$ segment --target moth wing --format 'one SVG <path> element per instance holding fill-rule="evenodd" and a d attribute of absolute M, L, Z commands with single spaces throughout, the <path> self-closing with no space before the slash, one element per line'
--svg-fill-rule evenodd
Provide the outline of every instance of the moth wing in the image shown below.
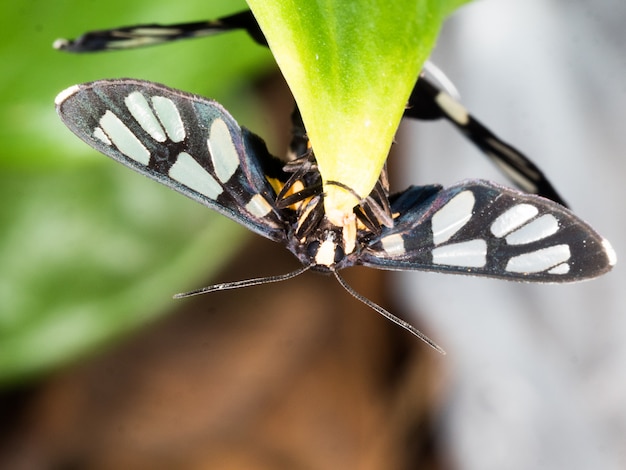
<path fill-rule="evenodd" d="M 562 206 L 548 199 L 527 194 L 486 181 L 470 180 L 445 189 L 436 186 L 412 187 L 392 199 L 392 212 L 396 215 L 393 228 L 384 228 L 380 236 L 371 241 L 361 254 L 360 265 L 395 270 L 423 270 L 475 275 L 521 281 L 548 282 L 571 282 L 596 277 L 610 270 L 617 260 L 610 244 L 586 223 Z"/>
<path fill-rule="evenodd" d="M 261 139 L 238 125 L 229 113 L 217 102 L 150 82 L 122 78 L 122 80 L 104 80 L 73 86 L 60 93 L 56 100 L 58 114 L 69 129 L 93 148 L 134 170 L 179 192 L 217 211 L 269 239 L 285 242 L 285 231 L 280 212 L 275 205 L 276 194 L 265 176 L 265 168 L 280 165 L 277 158 L 270 155 Z"/>

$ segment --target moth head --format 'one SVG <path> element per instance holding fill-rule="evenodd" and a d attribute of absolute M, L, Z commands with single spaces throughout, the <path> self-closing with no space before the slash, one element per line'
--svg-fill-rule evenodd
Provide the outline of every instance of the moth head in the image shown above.
<path fill-rule="evenodd" d="M 346 256 L 341 232 L 332 229 L 328 229 L 321 232 L 315 232 L 314 237 L 309 238 L 304 244 L 305 254 L 308 263 L 313 269 L 325 272 L 334 271 L 342 262 Z"/>

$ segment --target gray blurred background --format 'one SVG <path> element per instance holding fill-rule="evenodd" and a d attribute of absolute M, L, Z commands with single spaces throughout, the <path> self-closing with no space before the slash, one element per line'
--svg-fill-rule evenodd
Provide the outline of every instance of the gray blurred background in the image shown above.
<path fill-rule="evenodd" d="M 445 410 L 439 424 L 448 451 L 458 469 L 626 469 L 626 339 L 624 242 L 626 235 L 624 218 L 626 133 L 624 129 L 626 101 L 626 4 L 620 0 L 585 1 L 581 0 L 481 0 L 462 8 L 446 24 L 432 59 L 458 87 L 463 104 L 492 131 L 528 155 L 545 172 L 575 212 L 611 241 L 618 255 L 618 266 L 604 278 L 572 285 L 530 285 L 426 273 L 396 274 L 395 279 L 405 301 L 449 354 L 441 363 L 448 383 Z M 447 185 L 466 178 L 483 178 L 507 182 L 476 149 L 447 124 L 404 123 L 397 141 L 406 143 L 404 159 L 411 170 L 401 186 L 438 182 Z"/>

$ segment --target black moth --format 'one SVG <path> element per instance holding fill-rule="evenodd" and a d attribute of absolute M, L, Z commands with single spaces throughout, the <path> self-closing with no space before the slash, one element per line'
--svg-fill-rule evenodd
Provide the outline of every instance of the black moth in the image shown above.
<path fill-rule="evenodd" d="M 439 347 L 412 326 L 356 293 L 337 273 L 342 268 L 357 265 L 393 270 L 422 270 L 477 275 L 520 281 L 553 282 L 571 282 L 596 277 L 609 271 L 617 259 L 609 243 L 570 211 L 554 201 L 501 186 L 487 181 L 469 180 L 448 188 L 435 185 L 414 187 L 390 196 L 384 171 L 372 192 L 361 198 L 352 222 L 341 227 L 333 225 L 325 216 L 321 180 L 312 149 L 287 164 L 270 154 L 261 138 L 239 125 L 221 105 L 208 99 L 149 82 L 126 79 L 99 81 L 71 87 L 59 94 L 56 100 L 57 110 L 64 123 L 86 143 L 123 164 L 227 216 L 257 233 L 286 246 L 304 264 L 298 271 L 281 276 L 218 285 L 181 295 L 189 295 L 288 279 L 310 269 L 332 273 L 351 294 L 440 351 Z"/>

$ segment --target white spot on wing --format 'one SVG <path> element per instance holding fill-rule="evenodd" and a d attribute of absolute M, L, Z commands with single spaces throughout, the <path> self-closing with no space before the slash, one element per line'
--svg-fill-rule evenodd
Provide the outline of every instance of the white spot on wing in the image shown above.
<path fill-rule="evenodd" d="M 469 115 L 466 109 L 457 101 L 448 94 L 444 92 L 440 92 L 435 98 L 435 100 L 440 107 L 457 123 L 461 125 L 467 125 L 469 121 Z"/>
<path fill-rule="evenodd" d="M 380 239 L 384 250 L 388 255 L 393 256 L 397 256 L 405 254 L 406 251 L 403 238 L 400 234 L 393 234 Z"/>
<path fill-rule="evenodd" d="M 568 263 L 562 263 L 552 268 L 547 272 L 550 274 L 554 274 L 563 275 L 568 273 L 570 269 L 570 267 Z"/>
<path fill-rule="evenodd" d="M 170 27 L 168 28 L 158 28 L 142 27 L 138 27 L 133 29 L 133 33 L 139 36 L 161 36 L 165 37 L 173 35 L 179 34 L 183 31 L 179 28 Z"/>
<path fill-rule="evenodd" d="M 224 191 L 220 185 L 195 159 L 185 152 L 181 152 L 176 161 L 169 171 L 169 176 L 185 186 L 213 200 L 214 200 Z"/>
<path fill-rule="evenodd" d="M 523 225 L 538 214 L 538 210 L 535 206 L 528 204 L 519 204 L 510 208 L 497 217 L 491 226 L 491 231 L 494 236 L 500 238 Z"/>
<path fill-rule="evenodd" d="M 112 143 L 108 137 L 100 127 L 96 127 L 93 132 L 93 136 L 95 137 L 107 145 L 111 146 L 113 144 Z"/>
<path fill-rule="evenodd" d="M 61 50 L 65 48 L 69 45 L 69 41 L 67 39 L 61 38 L 57 38 L 53 43 L 53 48 L 59 50 Z"/>
<path fill-rule="evenodd" d="M 568 261 L 571 255 L 569 245 L 565 244 L 561 244 L 545 248 L 513 257 L 509 260 L 505 269 L 510 272 L 519 273 L 536 273 L 544 271 Z"/>
<path fill-rule="evenodd" d="M 478 239 L 468 241 L 459 243 L 455 243 L 432 249 L 433 264 L 473 268 L 484 267 L 486 264 L 487 244 L 484 240 Z"/>
<path fill-rule="evenodd" d="M 125 98 L 124 102 L 132 115 L 135 119 L 148 134 L 158 142 L 164 142 L 166 138 L 165 132 L 159 123 L 144 95 L 138 91 L 134 91 Z"/>
<path fill-rule="evenodd" d="M 547 237 L 555 233 L 559 230 L 559 221 L 551 214 L 544 214 L 521 228 L 509 234 L 506 238 L 507 243 L 511 245 L 517 245 L 530 243 Z"/>
<path fill-rule="evenodd" d="M 226 124 L 223 120 L 218 118 L 213 121 L 210 129 L 209 138 L 207 142 L 216 175 L 221 182 L 225 183 L 230 179 L 237 169 L 239 165 L 239 156 L 235 147 L 229 130 Z"/>
<path fill-rule="evenodd" d="M 170 139 L 174 142 L 181 142 L 185 139 L 186 135 L 185 129 L 179 112 L 174 102 L 168 98 L 157 96 L 153 96 L 151 99 L 153 106 L 159 119 L 163 125 Z"/>
<path fill-rule="evenodd" d="M 246 205 L 245 208 L 249 213 L 258 217 L 263 217 L 272 211 L 272 207 L 266 199 L 260 194 L 255 194 Z"/>
<path fill-rule="evenodd" d="M 605 252 L 608 258 L 610 266 L 614 266 L 617 262 L 617 258 L 616 253 L 613 248 L 609 241 L 603 238 L 602 243 L 602 244 L 605 250 Z"/>
<path fill-rule="evenodd" d="M 475 202 L 475 197 L 471 191 L 467 190 L 456 195 L 432 216 L 432 231 L 434 244 L 438 245 L 447 241 L 467 223 L 472 218 L 472 212 Z"/>
<path fill-rule="evenodd" d="M 128 157 L 144 165 L 148 165 L 150 158 L 150 153 L 140 141 L 120 119 L 108 109 L 100 120 L 101 127 L 104 132 L 117 148 L 122 153 Z"/>
<path fill-rule="evenodd" d="M 59 93 L 58 94 L 55 98 L 55 103 L 58 107 L 59 106 L 66 100 L 71 96 L 77 93 L 80 89 L 79 85 L 74 85 L 72 86 L 67 88 Z"/>

